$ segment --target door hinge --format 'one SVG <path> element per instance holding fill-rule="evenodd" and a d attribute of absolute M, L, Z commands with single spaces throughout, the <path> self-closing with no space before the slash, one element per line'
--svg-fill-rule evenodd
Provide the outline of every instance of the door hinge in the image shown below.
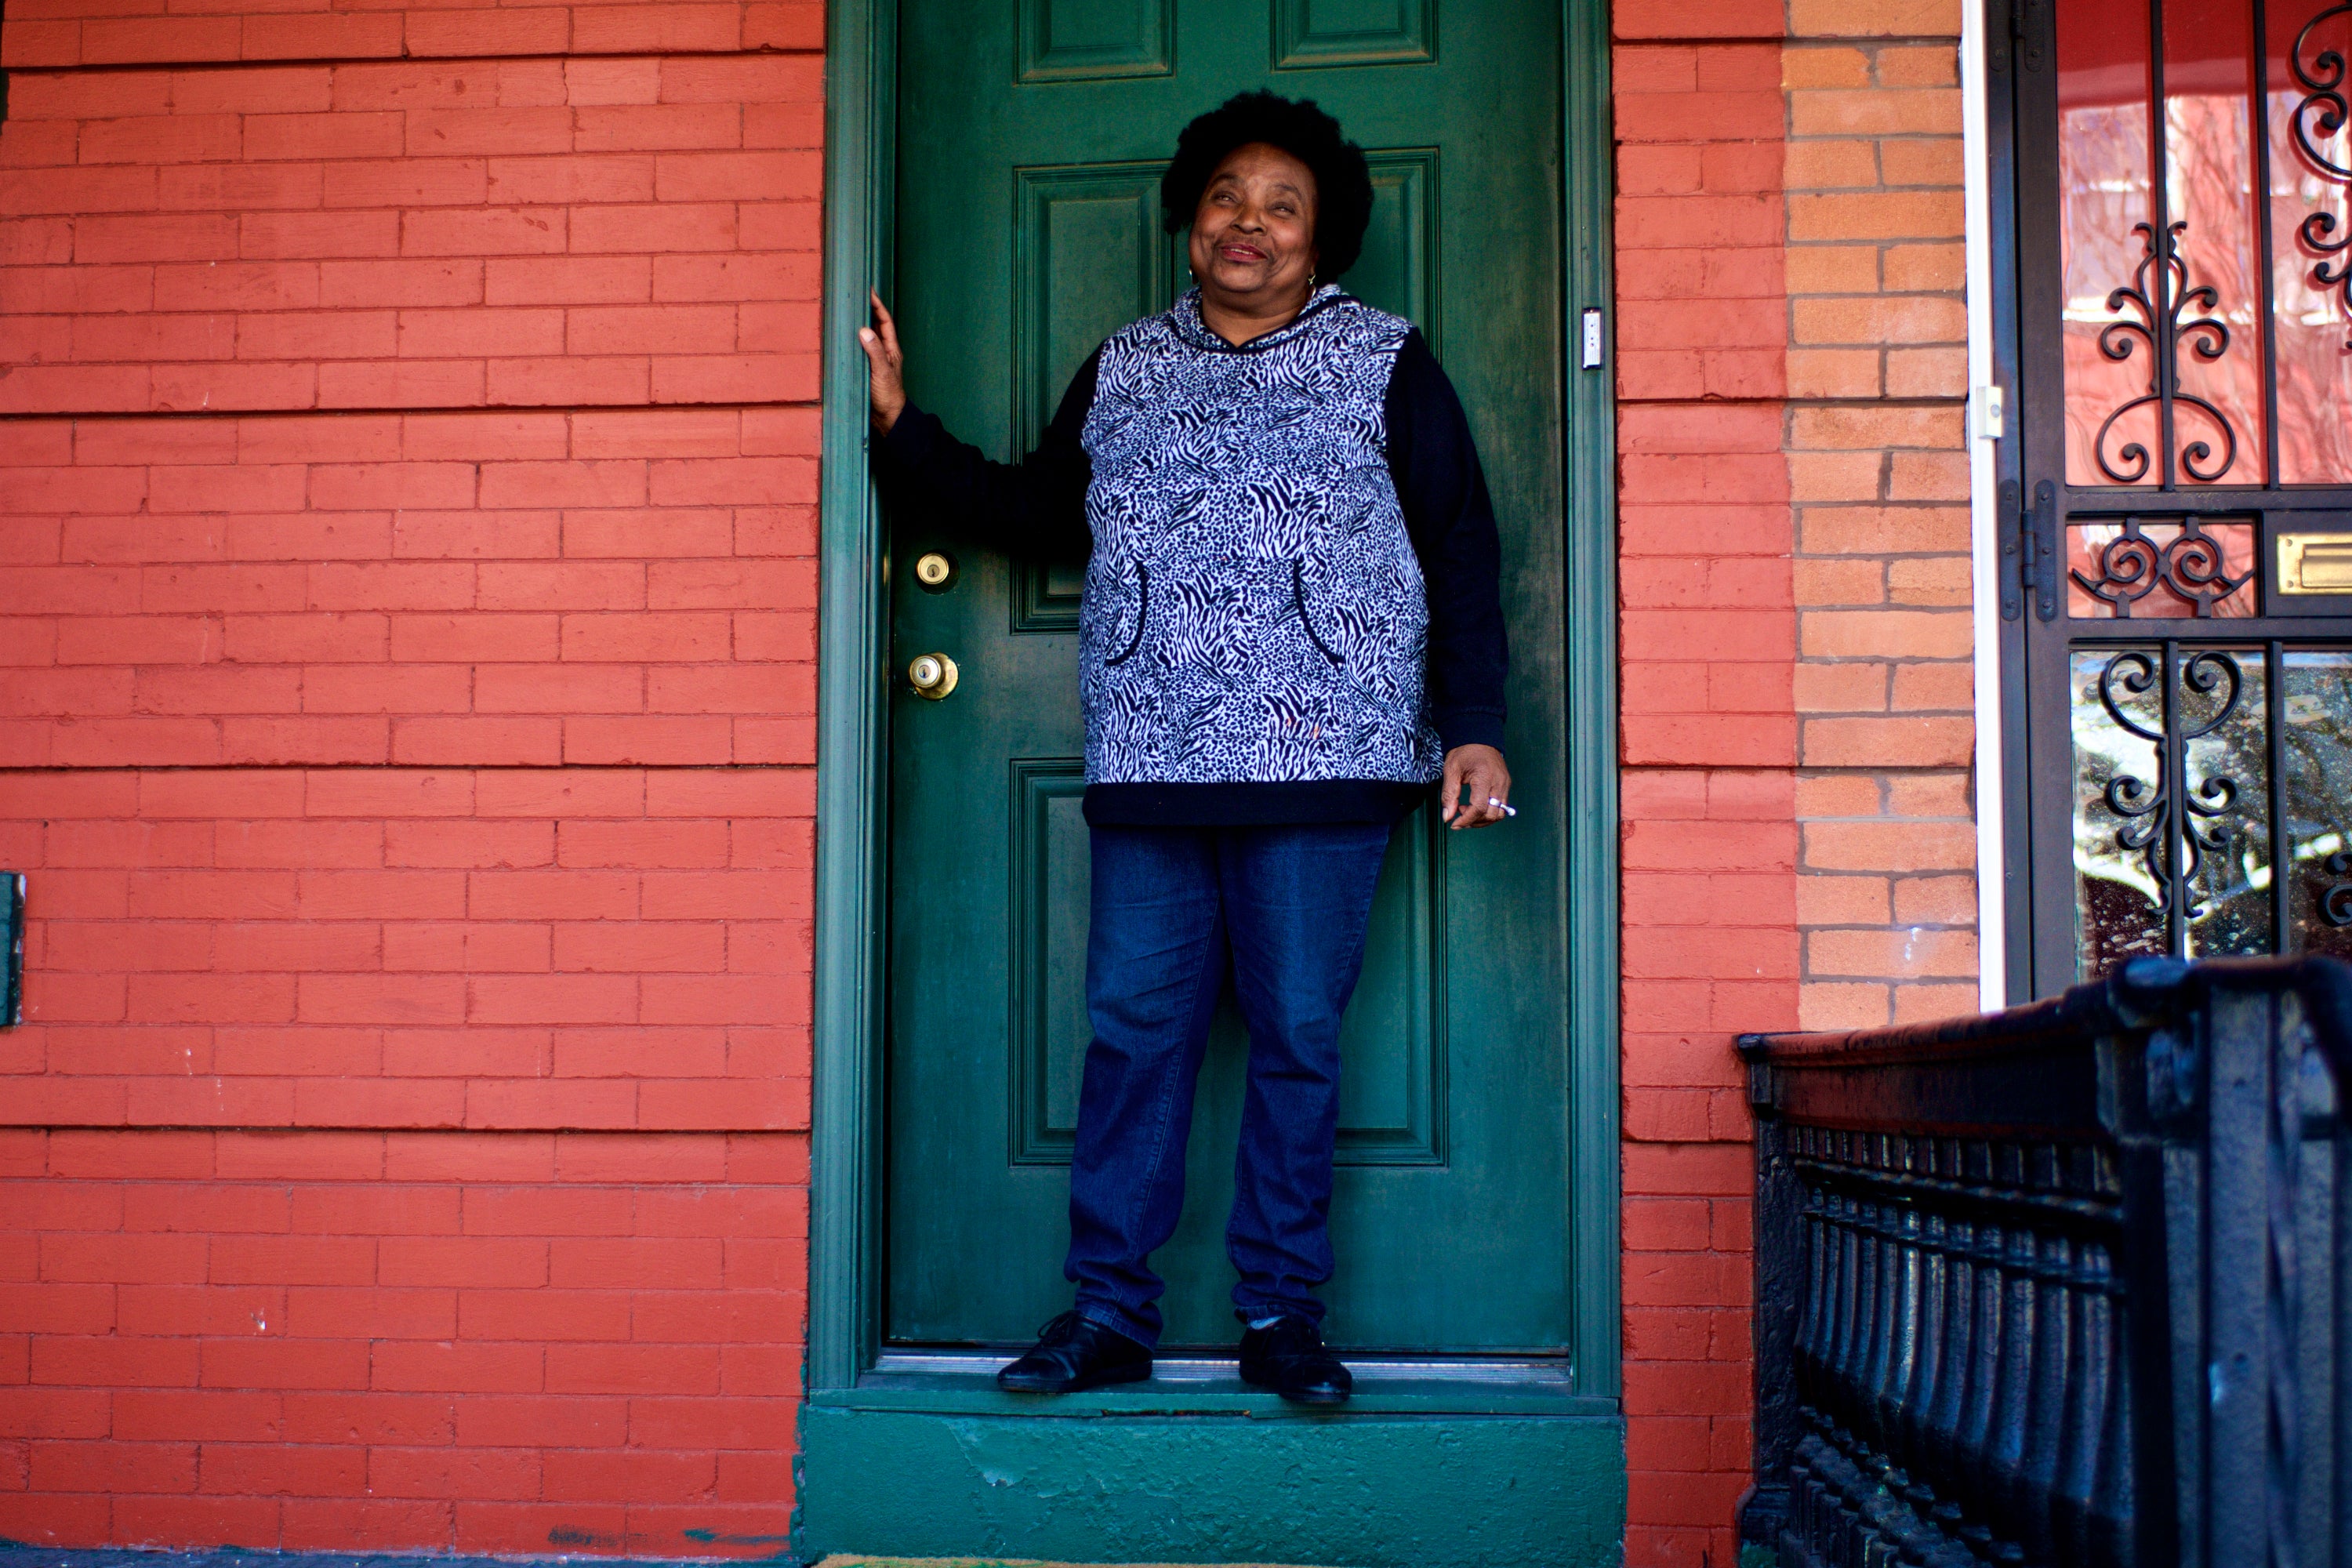
<path fill-rule="evenodd" d="M 2000 613 L 2003 621 L 2015 621 L 2021 617 L 2025 574 L 2021 563 L 2024 530 L 2011 521 L 2020 515 L 2020 488 L 2016 480 L 2003 480 L 1999 487 L 2000 569 L 1996 575 L 2000 587 Z"/>
<path fill-rule="evenodd" d="M 2044 41 L 2048 35 L 2047 14 L 2049 0 L 2013 0 L 2011 11 L 2011 35 L 2015 41 L 2020 64 L 2027 70 L 2040 70 L 2043 65 Z"/>
<path fill-rule="evenodd" d="M 2032 594 L 2037 618 L 2046 623 L 2057 618 L 2058 604 L 2055 484 L 2045 479 L 2035 486 L 2033 506 L 2021 506 L 2019 482 L 2008 479 L 1999 489 L 1999 506 L 2004 520 L 2001 548 L 2003 571 L 2000 572 L 2001 616 L 2004 620 L 2018 620 L 2022 613 L 2024 595 Z"/>

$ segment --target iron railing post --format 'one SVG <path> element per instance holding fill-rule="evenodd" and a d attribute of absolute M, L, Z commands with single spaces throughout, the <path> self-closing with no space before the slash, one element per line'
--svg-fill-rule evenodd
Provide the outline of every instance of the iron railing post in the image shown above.
<path fill-rule="evenodd" d="M 2352 1139 L 2343 1110 L 2352 1080 L 2352 964 L 2305 960 L 2135 961 L 2114 979 L 1987 1018 L 1841 1036 L 1744 1038 L 1757 1124 L 1756 1483 L 1741 1510 L 1742 1538 L 1792 1565 L 2017 1563 L 2021 1568 L 2352 1568 Z"/>

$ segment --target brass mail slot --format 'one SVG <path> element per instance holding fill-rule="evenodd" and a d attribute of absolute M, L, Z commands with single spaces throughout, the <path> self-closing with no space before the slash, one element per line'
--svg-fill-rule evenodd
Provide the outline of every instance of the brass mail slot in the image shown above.
<path fill-rule="evenodd" d="M 2352 533 L 2281 533 L 2277 539 L 2278 563 L 2277 591 L 2283 595 L 2352 594 Z"/>

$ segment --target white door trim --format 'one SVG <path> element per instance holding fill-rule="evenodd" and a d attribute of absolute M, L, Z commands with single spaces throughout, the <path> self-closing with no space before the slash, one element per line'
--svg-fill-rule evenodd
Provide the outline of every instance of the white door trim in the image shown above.
<path fill-rule="evenodd" d="M 1990 146 L 1988 130 L 1984 5 L 1963 5 L 1958 63 L 1963 110 L 1965 268 L 1969 402 L 1968 422 L 1971 518 L 1974 712 L 1974 798 L 1977 840 L 1978 939 L 1980 1006 L 1990 1012 L 2008 1002 L 2003 743 L 2001 704 L 2002 668 L 1999 574 L 2001 569 L 1995 434 L 1988 393 L 1999 391 L 2008 422 L 2018 416 L 2013 389 L 1998 388 L 1994 375 Z"/>

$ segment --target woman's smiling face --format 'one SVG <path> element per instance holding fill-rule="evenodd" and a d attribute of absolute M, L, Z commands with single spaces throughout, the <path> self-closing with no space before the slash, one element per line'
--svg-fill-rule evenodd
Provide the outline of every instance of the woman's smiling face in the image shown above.
<path fill-rule="evenodd" d="M 1306 163 L 1266 143 L 1249 143 L 1232 152 L 1221 162 L 1203 190 L 1192 226 L 1189 251 L 1191 268 L 1210 302 L 1244 310 L 1264 310 L 1282 300 L 1303 297 L 1315 267 L 1316 180 Z"/>

